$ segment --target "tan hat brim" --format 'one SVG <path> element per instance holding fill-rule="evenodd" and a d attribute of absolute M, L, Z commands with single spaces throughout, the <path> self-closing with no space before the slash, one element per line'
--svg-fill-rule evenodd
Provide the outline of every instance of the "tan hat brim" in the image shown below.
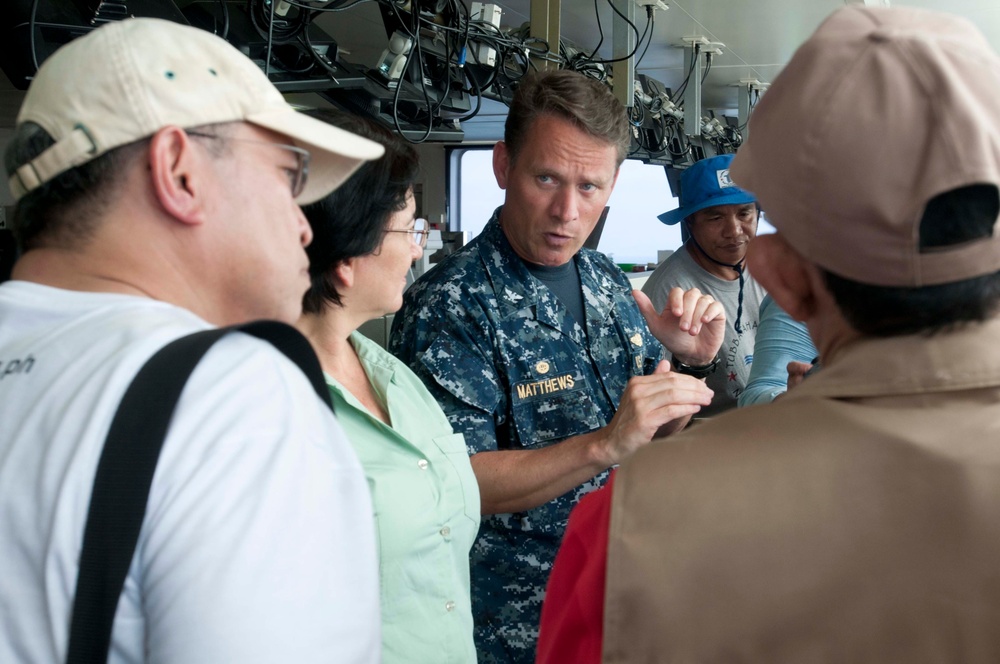
<path fill-rule="evenodd" d="M 293 139 L 296 145 L 308 150 L 311 155 L 307 185 L 296 201 L 304 205 L 320 200 L 342 184 L 362 163 L 379 158 L 384 154 L 384 147 L 380 144 L 293 110 L 279 110 L 250 115 L 246 118 L 248 122 L 285 135 Z"/>

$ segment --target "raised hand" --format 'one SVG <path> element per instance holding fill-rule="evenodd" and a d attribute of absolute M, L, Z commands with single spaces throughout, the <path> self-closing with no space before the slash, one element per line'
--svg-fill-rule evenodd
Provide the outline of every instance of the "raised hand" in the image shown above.
<path fill-rule="evenodd" d="M 725 314 L 722 305 L 696 288 L 685 290 L 675 286 L 669 293 L 667 303 L 662 312 L 657 313 L 648 297 L 640 291 L 633 289 L 632 294 L 652 333 L 667 349 L 683 363 L 696 366 L 708 364 L 713 361 L 723 342 L 725 330 Z"/>

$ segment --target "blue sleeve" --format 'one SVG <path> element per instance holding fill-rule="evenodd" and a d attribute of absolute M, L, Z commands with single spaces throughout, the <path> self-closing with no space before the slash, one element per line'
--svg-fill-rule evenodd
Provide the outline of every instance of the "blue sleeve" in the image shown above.
<path fill-rule="evenodd" d="M 463 434 L 470 454 L 497 449 L 496 414 L 501 404 L 502 390 L 492 358 L 487 321 L 478 319 L 473 297 L 465 297 L 452 285 L 425 282 L 410 289 L 404 297 L 404 304 L 394 318 L 388 349 L 420 378 L 443 410 L 455 432 Z"/>
<path fill-rule="evenodd" d="M 739 397 L 738 405 L 742 407 L 772 401 L 787 389 L 787 364 L 792 361 L 811 362 L 818 354 L 804 324 L 794 320 L 767 296 L 761 304 L 759 324 L 754 347 L 754 357 L 748 384 Z"/>

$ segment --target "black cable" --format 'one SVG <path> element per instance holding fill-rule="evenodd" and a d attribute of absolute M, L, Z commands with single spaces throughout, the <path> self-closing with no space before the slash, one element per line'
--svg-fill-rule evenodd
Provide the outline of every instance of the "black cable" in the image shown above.
<path fill-rule="evenodd" d="M 614 12 L 618 14 L 632 29 L 637 40 L 636 44 L 631 53 L 623 57 L 606 60 L 593 61 L 600 64 L 610 64 L 622 61 L 626 61 L 635 55 L 641 42 L 649 28 L 652 19 L 647 17 L 646 29 L 642 32 L 642 37 L 640 37 L 639 32 L 635 24 L 631 21 L 613 4 L 612 0 L 608 1 Z"/>
<path fill-rule="evenodd" d="M 36 15 L 40 0 L 32 0 L 31 11 L 29 17 L 29 39 L 30 47 L 35 73 L 37 73 L 39 69 L 35 40 L 36 19 Z"/>
<path fill-rule="evenodd" d="M 395 12 L 405 30 L 414 40 L 414 45 L 401 73 L 393 101 L 393 116 L 394 126 L 403 138 L 412 143 L 423 143 L 428 139 L 433 128 L 433 115 L 431 111 L 431 101 L 428 95 L 426 86 L 423 81 L 424 73 L 424 65 L 422 45 L 419 36 L 419 9 L 414 6 L 410 13 L 410 18 L 414 25 L 406 26 L 401 16 Z M 401 91 L 410 69 L 414 65 L 414 60 L 416 60 L 423 94 L 427 111 L 428 121 L 427 129 L 419 139 L 415 140 L 405 136 L 399 118 L 399 100 Z M 416 58 L 411 57 L 415 48 Z"/>
<path fill-rule="evenodd" d="M 222 11 L 223 29 L 221 35 L 218 35 L 223 39 L 227 39 L 230 26 L 230 16 L 226 0 L 218 0 L 218 2 L 221 6 Z"/>
<path fill-rule="evenodd" d="M 504 98 L 504 89 L 511 90 L 516 82 L 529 73 L 529 71 L 533 68 L 533 64 L 525 53 L 521 49 L 513 48 L 505 50 L 505 60 L 501 62 L 501 67 L 498 71 L 498 77 L 507 83 L 498 89 L 498 95 L 502 103 L 508 105 L 513 101 Z M 511 66 L 520 69 L 519 73 L 515 71 L 517 75 L 514 79 L 508 73 L 507 64 L 510 59 Z"/>
<path fill-rule="evenodd" d="M 459 122 L 463 122 L 471 119 L 477 115 L 480 111 L 482 106 L 482 89 L 479 84 L 466 68 L 464 71 L 465 78 L 469 79 L 475 93 L 476 103 L 476 108 L 466 115 L 455 119 Z"/>
<path fill-rule="evenodd" d="M 408 36 L 416 43 L 417 39 L 412 30 L 405 22 L 404 16 L 399 13 L 399 9 L 394 5 L 396 4 L 390 2 L 388 5 L 390 10 L 395 16 L 397 18 L 400 25 Z"/>
<path fill-rule="evenodd" d="M 520 41 L 508 37 L 498 28 L 491 23 L 480 20 L 471 21 L 471 25 L 476 27 L 478 30 L 482 28 L 488 28 L 487 32 L 492 32 L 492 34 L 486 34 L 486 32 L 478 32 L 475 39 L 493 44 L 499 44 L 505 47 L 520 47 L 521 43 Z M 439 26 L 444 30 L 454 30 L 446 26 Z"/>
<path fill-rule="evenodd" d="M 727 134 L 727 139 L 732 146 L 734 152 L 739 148 L 743 141 L 742 135 L 738 128 L 728 125 L 724 128 Z"/>
<path fill-rule="evenodd" d="M 700 44 L 694 44 L 691 61 L 688 72 L 680 87 L 674 94 L 674 103 L 681 107 L 683 104 L 683 95 L 690 79 L 697 65 L 700 52 Z"/>
<path fill-rule="evenodd" d="M 657 142 L 654 151 L 656 155 L 662 155 L 666 150 L 666 135 L 665 128 L 663 124 L 663 120 L 661 117 L 660 122 L 653 125 L 654 130 L 654 134 L 656 137 Z M 660 130 L 657 135 L 656 129 Z"/>
<path fill-rule="evenodd" d="M 640 106 L 642 110 L 642 126 L 636 125 L 639 131 L 633 134 L 637 148 L 629 151 L 629 157 L 639 155 L 640 151 L 646 152 L 642 157 L 656 158 L 661 156 L 667 151 L 666 132 L 663 118 L 649 117 L 649 127 L 645 126 L 646 115 L 648 110 L 647 105 L 642 102 L 641 95 L 636 93 L 634 97 L 635 101 L 634 106 Z M 630 118 L 635 113 L 634 108 L 630 113 Z"/>
<path fill-rule="evenodd" d="M 465 29 L 462 41 L 462 46 L 465 51 L 465 55 L 463 60 L 463 64 L 468 60 L 469 46 L 469 38 L 472 22 L 469 10 L 465 3 L 458 0 L 453 0 L 456 7 L 456 17 L 461 26 L 462 13 L 464 10 L 465 16 Z"/>
<path fill-rule="evenodd" d="M 637 127 L 641 127 L 642 124 L 645 118 L 645 109 L 640 96 L 636 92 L 633 95 L 634 104 L 628 110 L 630 123 Z M 633 115 L 638 111 L 640 115 L 638 119 L 633 119 Z"/>
<path fill-rule="evenodd" d="M 665 134 L 664 120 L 663 116 L 656 118 L 651 104 L 647 105 L 643 102 L 640 94 L 636 92 L 634 105 L 643 107 L 643 125 L 639 141 L 643 148 L 652 155 L 656 156 L 662 154 L 665 150 L 664 144 Z M 655 146 L 649 143 L 646 136 L 646 131 L 650 132 L 656 140 Z M 648 129 L 645 129 L 647 112 L 650 120 Z M 654 97 L 652 101 L 656 101 L 659 97 Z"/>
<path fill-rule="evenodd" d="M 530 37 L 522 41 L 522 47 L 527 50 L 533 51 L 534 57 L 546 60 L 560 64 L 564 64 L 565 59 L 552 54 L 551 47 L 547 40 L 535 37 Z M 541 48 L 532 46 L 532 44 L 540 44 Z"/>
<path fill-rule="evenodd" d="M 395 128 L 404 139 L 408 140 L 405 135 L 399 120 L 398 109 L 400 94 L 408 72 L 412 65 L 412 56 L 413 50 L 416 46 L 415 42 L 407 55 L 407 59 L 399 78 L 396 83 L 396 90 L 393 96 L 392 115 Z M 402 23 L 402 17 L 399 17 L 401 21 Z"/>
<path fill-rule="evenodd" d="M 481 108 L 483 91 L 493 90 L 502 101 L 509 104 L 508 91 L 526 73 L 536 68 L 533 58 L 549 60 L 563 66 L 567 60 L 552 52 L 548 43 L 543 40 L 528 37 L 514 38 L 488 21 L 472 20 L 467 6 L 458 0 L 448 0 L 446 25 L 441 25 L 422 15 L 418 5 L 404 13 L 390 0 L 374 0 L 389 7 L 398 20 L 402 31 L 410 37 L 416 47 L 407 58 L 418 60 L 415 65 L 408 62 L 401 81 L 412 75 L 411 65 L 419 68 L 419 85 L 423 94 L 423 108 L 418 107 L 414 120 L 426 113 L 427 127 L 423 137 L 414 142 L 425 141 L 433 129 L 434 118 L 452 97 L 453 68 L 464 50 L 466 63 L 471 54 L 473 62 L 481 66 L 475 45 L 479 44 L 496 50 L 498 63 L 489 69 L 489 78 L 485 81 L 465 70 L 460 79 L 455 81 L 456 88 L 476 96 L 476 109 L 459 118 L 460 122 L 475 116 Z M 268 43 L 265 71 L 269 76 L 274 45 L 294 41 L 309 51 L 313 63 L 306 69 L 291 71 L 282 62 L 282 68 L 291 73 L 303 73 L 318 65 L 335 80 L 336 68 L 322 58 L 313 48 L 307 28 L 313 18 L 325 12 L 342 11 L 370 0 L 333 0 L 320 7 L 303 4 L 303 0 L 283 0 L 298 13 L 289 18 L 276 17 L 274 3 L 267 12 L 263 0 L 247 0 L 247 8 L 255 28 Z M 440 34 L 446 40 L 443 69 L 436 66 L 428 71 L 428 55 L 421 42 L 421 31 L 426 28 Z M 402 122 L 400 114 L 401 92 L 398 87 L 392 101 L 395 128 L 402 134 Z M 606 73 L 592 63 L 587 63 L 593 70 L 583 72 L 604 81 Z M 633 31 L 638 34 L 637 28 L 630 22 Z M 436 98 L 432 98 L 430 90 L 434 90 Z"/>
<path fill-rule="evenodd" d="M 456 8 L 458 9 L 457 16 L 460 25 L 461 24 L 462 12 L 465 11 L 465 30 L 462 40 L 462 46 L 463 52 L 462 63 L 460 67 L 463 80 L 467 80 L 473 85 L 470 91 L 474 91 L 476 100 L 476 107 L 468 114 L 457 119 L 459 123 L 477 116 L 482 106 L 482 92 L 478 83 L 470 73 L 467 67 L 469 57 L 471 53 L 470 44 L 470 38 L 472 22 L 471 14 L 463 2 L 455 0 Z M 463 85 L 462 92 L 466 91 Z"/>
<path fill-rule="evenodd" d="M 428 138 L 433 128 L 433 120 L 440 112 L 448 93 L 450 84 L 450 69 L 453 52 L 451 41 L 446 39 L 445 49 L 444 90 L 438 91 L 428 69 L 425 59 L 421 41 L 417 41 L 417 51 L 419 71 L 419 82 L 424 98 L 427 117 L 427 129 L 424 135 L 417 143 L 422 143 Z M 419 8 L 415 7 L 411 15 L 415 22 L 414 28 L 418 37 L 420 34 L 420 22 L 425 20 L 420 15 Z M 428 80 L 432 81 L 429 86 L 435 91 L 440 93 L 440 99 L 433 102 L 428 92 Z M 418 118 L 419 114 L 413 117 Z"/>
<path fill-rule="evenodd" d="M 335 7 L 328 7 L 316 9 L 314 8 L 315 15 L 326 12 L 338 12 L 347 10 L 365 2 L 374 1 L 372 0 L 352 0 L 354 1 L 340 3 Z M 290 0 L 285 0 L 286 2 L 290 2 Z"/>
<path fill-rule="evenodd" d="M 487 35 L 480 35 L 480 40 L 494 46 L 497 51 L 497 65 L 493 70 L 495 74 L 491 86 L 483 84 L 483 90 L 492 90 L 502 102 L 509 105 L 508 90 L 521 78 L 530 71 L 537 69 L 533 57 L 556 63 L 562 68 L 573 65 L 565 58 L 553 53 L 546 41 L 528 36 L 526 27 L 520 30 L 521 36 L 516 33 L 509 33 L 501 39 L 492 35 L 499 32 L 494 25 L 485 25 L 491 34 Z M 560 48 L 566 48 L 561 42 Z M 474 42 L 479 38 L 473 38 Z"/>
<path fill-rule="evenodd" d="M 306 48 L 312 57 L 314 63 L 319 65 L 322 69 L 326 70 L 331 79 L 335 82 L 338 82 L 335 75 L 340 72 L 332 64 L 328 62 L 317 52 L 312 43 L 308 29 L 301 34 L 299 38 L 300 43 Z"/>
<path fill-rule="evenodd" d="M 635 62 L 634 69 L 637 70 L 651 43 L 653 36 L 655 22 L 653 6 L 651 5 L 647 5 L 648 18 L 650 30 L 649 31 L 649 36 L 647 40 L 646 45 L 639 57 Z"/>
<path fill-rule="evenodd" d="M 287 0 L 283 0 L 299 9 L 294 19 L 282 19 L 288 24 L 283 27 L 276 26 L 274 19 L 276 4 L 271 2 L 270 12 L 263 10 L 264 0 L 247 0 L 247 10 L 255 29 L 262 38 L 268 40 L 270 44 L 284 44 L 294 41 L 298 36 L 308 25 L 311 20 L 311 15 L 302 9 L 306 6 Z M 267 23 L 267 30 L 262 26 Z"/>
<path fill-rule="evenodd" d="M 672 141 L 671 139 L 667 139 L 666 143 L 668 152 L 674 157 L 678 159 L 684 158 L 690 153 L 691 149 L 690 141 L 688 142 L 686 147 L 680 151 L 675 151 L 671 145 Z M 683 131 L 679 131 L 679 123 L 676 118 L 671 117 L 667 122 L 665 126 L 669 126 L 671 135 L 677 139 L 679 143 L 683 144 L 681 139 L 683 136 Z"/>
<path fill-rule="evenodd" d="M 448 0 L 454 10 L 453 15 L 456 22 L 459 26 L 458 30 L 440 31 L 445 33 L 446 55 L 444 62 L 444 77 L 440 100 L 436 103 L 433 113 L 435 117 L 440 115 L 440 110 L 451 97 L 452 89 L 452 77 L 451 62 L 459 60 L 459 55 L 464 48 L 467 59 L 468 51 L 467 43 L 470 17 L 465 4 L 456 0 Z M 451 36 L 462 33 L 462 42 L 455 43 Z M 464 32 L 461 28 L 463 15 L 465 11 Z M 464 59 L 462 64 L 457 66 L 464 71 Z"/>
<path fill-rule="evenodd" d="M 713 57 L 713 52 L 706 52 L 706 68 L 701 80 L 701 84 L 703 85 L 712 67 Z"/>
<path fill-rule="evenodd" d="M 753 90 L 749 84 L 748 84 L 746 88 L 748 100 L 748 108 L 747 117 L 743 124 L 739 125 L 737 129 L 738 132 L 741 132 L 748 126 L 749 118 L 759 99 L 760 94 L 759 90 Z M 756 94 L 755 98 L 752 93 Z"/>
<path fill-rule="evenodd" d="M 272 51 L 273 39 L 274 18 L 276 7 L 276 2 L 272 0 L 271 5 L 270 20 L 268 24 L 268 30 L 267 49 L 265 63 L 265 75 L 270 78 L 269 68 Z"/>
<path fill-rule="evenodd" d="M 297 8 L 309 12 L 308 16 L 310 21 L 320 14 L 326 12 L 336 12 L 345 10 L 363 2 L 374 1 L 372 0 L 335 0 L 320 7 L 298 3 L 294 0 L 281 0 L 286 3 Z M 330 6 L 337 3 L 335 8 Z"/>
<path fill-rule="evenodd" d="M 489 75 L 487 81 L 480 85 L 466 67 L 466 76 L 473 83 L 478 95 L 482 95 L 482 90 L 491 88 L 498 75 L 499 64 L 498 66 L 500 53 L 498 48 L 493 49 L 497 51 L 494 66 L 489 68 Z M 479 60 L 479 56 L 476 50 L 469 51 L 474 61 L 477 65 L 484 66 Z M 478 101 L 481 105 L 481 100 Z"/>
<path fill-rule="evenodd" d="M 603 27 L 601 22 L 598 4 L 598 0 L 594 0 L 594 8 L 597 25 L 599 32 L 600 38 L 598 43 L 590 54 L 585 59 L 592 60 L 603 43 L 604 39 Z"/>

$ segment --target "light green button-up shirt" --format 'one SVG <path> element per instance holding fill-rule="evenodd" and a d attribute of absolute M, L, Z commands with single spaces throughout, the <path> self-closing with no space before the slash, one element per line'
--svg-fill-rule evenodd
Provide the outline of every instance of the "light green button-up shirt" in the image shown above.
<path fill-rule="evenodd" d="M 338 418 L 361 461 L 372 495 L 380 561 L 383 663 L 467 663 L 476 661 L 471 610 L 469 554 L 480 524 L 480 497 L 463 436 L 455 433 L 434 398 L 409 368 L 357 331 L 350 338 L 374 390 L 390 414 L 391 428 L 374 416 L 330 375 L 326 377 Z"/>

